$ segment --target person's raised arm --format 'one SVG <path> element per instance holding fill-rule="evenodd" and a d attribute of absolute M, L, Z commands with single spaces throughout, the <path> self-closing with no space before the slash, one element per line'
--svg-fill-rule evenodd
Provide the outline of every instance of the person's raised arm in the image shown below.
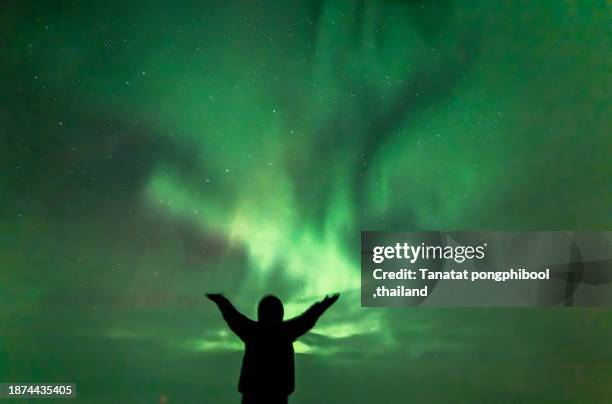
<path fill-rule="evenodd" d="M 334 303 L 338 300 L 339 294 L 337 293 L 330 296 L 327 296 L 322 300 L 315 303 L 308 309 L 304 313 L 285 322 L 287 328 L 292 338 L 296 339 L 307 332 L 312 328 L 313 328 L 320 316 Z"/>
<path fill-rule="evenodd" d="M 217 305 L 224 319 L 230 328 L 237 336 L 243 340 L 245 339 L 255 322 L 238 311 L 226 297 L 219 293 L 207 293 L 206 296 Z"/>

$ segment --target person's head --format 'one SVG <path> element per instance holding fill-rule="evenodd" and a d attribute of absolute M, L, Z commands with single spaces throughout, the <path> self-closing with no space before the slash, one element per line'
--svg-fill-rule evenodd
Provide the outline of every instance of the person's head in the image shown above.
<path fill-rule="evenodd" d="M 281 301 L 278 297 L 271 295 L 267 295 L 262 298 L 259 303 L 258 308 L 258 321 L 265 323 L 278 323 L 282 322 L 284 313 L 283 305 Z"/>

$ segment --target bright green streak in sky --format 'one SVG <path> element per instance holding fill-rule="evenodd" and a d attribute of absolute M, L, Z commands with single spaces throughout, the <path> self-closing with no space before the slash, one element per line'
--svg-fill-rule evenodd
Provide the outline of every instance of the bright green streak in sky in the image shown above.
<path fill-rule="evenodd" d="M 2 127 L 0 206 L 2 210 L 0 310 L 6 335 L 0 342 L 0 381 L 75 380 L 82 386 L 83 403 L 155 402 L 164 391 L 174 403 L 233 401 L 241 346 L 202 296 L 204 291 L 225 291 L 250 317 L 260 296 L 275 292 L 285 301 L 287 316 L 295 315 L 326 293 L 342 292 L 341 300 L 299 344 L 297 404 L 313 402 L 320 383 L 329 383 L 330 402 L 374 401 L 405 402 L 409 394 L 418 402 L 476 402 L 483 395 L 538 402 L 585 402 L 612 394 L 603 381 L 609 378 L 611 312 L 380 310 L 359 308 L 359 234 L 360 230 L 545 229 L 610 229 L 611 221 L 609 5 L 605 2 L 555 1 L 528 2 L 306 1 L 279 8 L 278 3 L 229 2 L 151 5 L 147 7 L 114 1 L 63 6 L 23 2 L 2 12 L 0 27 L 8 39 L 0 62 L 7 73 L 1 88 L 7 105 L 0 112 Z M 116 392 L 104 394 L 100 379 L 115 382 Z M 442 392 L 431 381 L 443 379 L 448 383 Z M 230 367 L 222 374 L 208 370 Z M 388 381 L 381 376 L 403 375 Z"/>

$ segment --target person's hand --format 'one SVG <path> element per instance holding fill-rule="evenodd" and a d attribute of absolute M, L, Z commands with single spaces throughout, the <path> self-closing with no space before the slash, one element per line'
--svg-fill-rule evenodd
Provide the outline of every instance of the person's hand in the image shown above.
<path fill-rule="evenodd" d="M 222 293 L 206 293 L 206 297 L 212 301 L 216 303 L 217 303 L 224 299 L 224 297 Z"/>
<path fill-rule="evenodd" d="M 323 304 L 328 307 L 335 303 L 339 298 L 340 294 L 338 293 L 337 293 L 330 295 L 326 295 L 324 299 L 322 301 Z"/>

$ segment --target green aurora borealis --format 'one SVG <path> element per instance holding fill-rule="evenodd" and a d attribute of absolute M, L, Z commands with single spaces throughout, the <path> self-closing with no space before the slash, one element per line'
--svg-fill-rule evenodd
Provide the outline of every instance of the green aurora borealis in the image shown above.
<path fill-rule="evenodd" d="M 612 225 L 612 144 L 610 110 L 610 2 L 600 1 L 284 1 L 64 2 L 5 1 L 0 8 L 0 169 L 0 382 L 77 382 L 78 403 L 157 403 L 164 394 L 170 403 L 238 403 L 237 385 L 242 346 L 226 329 L 216 308 L 204 298 L 204 292 L 223 292 L 245 313 L 254 317 L 257 299 L 273 292 L 285 301 L 287 316 L 295 315 L 326 293 L 341 292 L 342 298 L 296 346 L 296 388 L 291 403 L 605 403 L 612 395 L 612 311 L 603 309 L 536 309 L 524 310 L 360 308 L 359 235 L 361 230 L 521 230 L 610 229 Z"/>

